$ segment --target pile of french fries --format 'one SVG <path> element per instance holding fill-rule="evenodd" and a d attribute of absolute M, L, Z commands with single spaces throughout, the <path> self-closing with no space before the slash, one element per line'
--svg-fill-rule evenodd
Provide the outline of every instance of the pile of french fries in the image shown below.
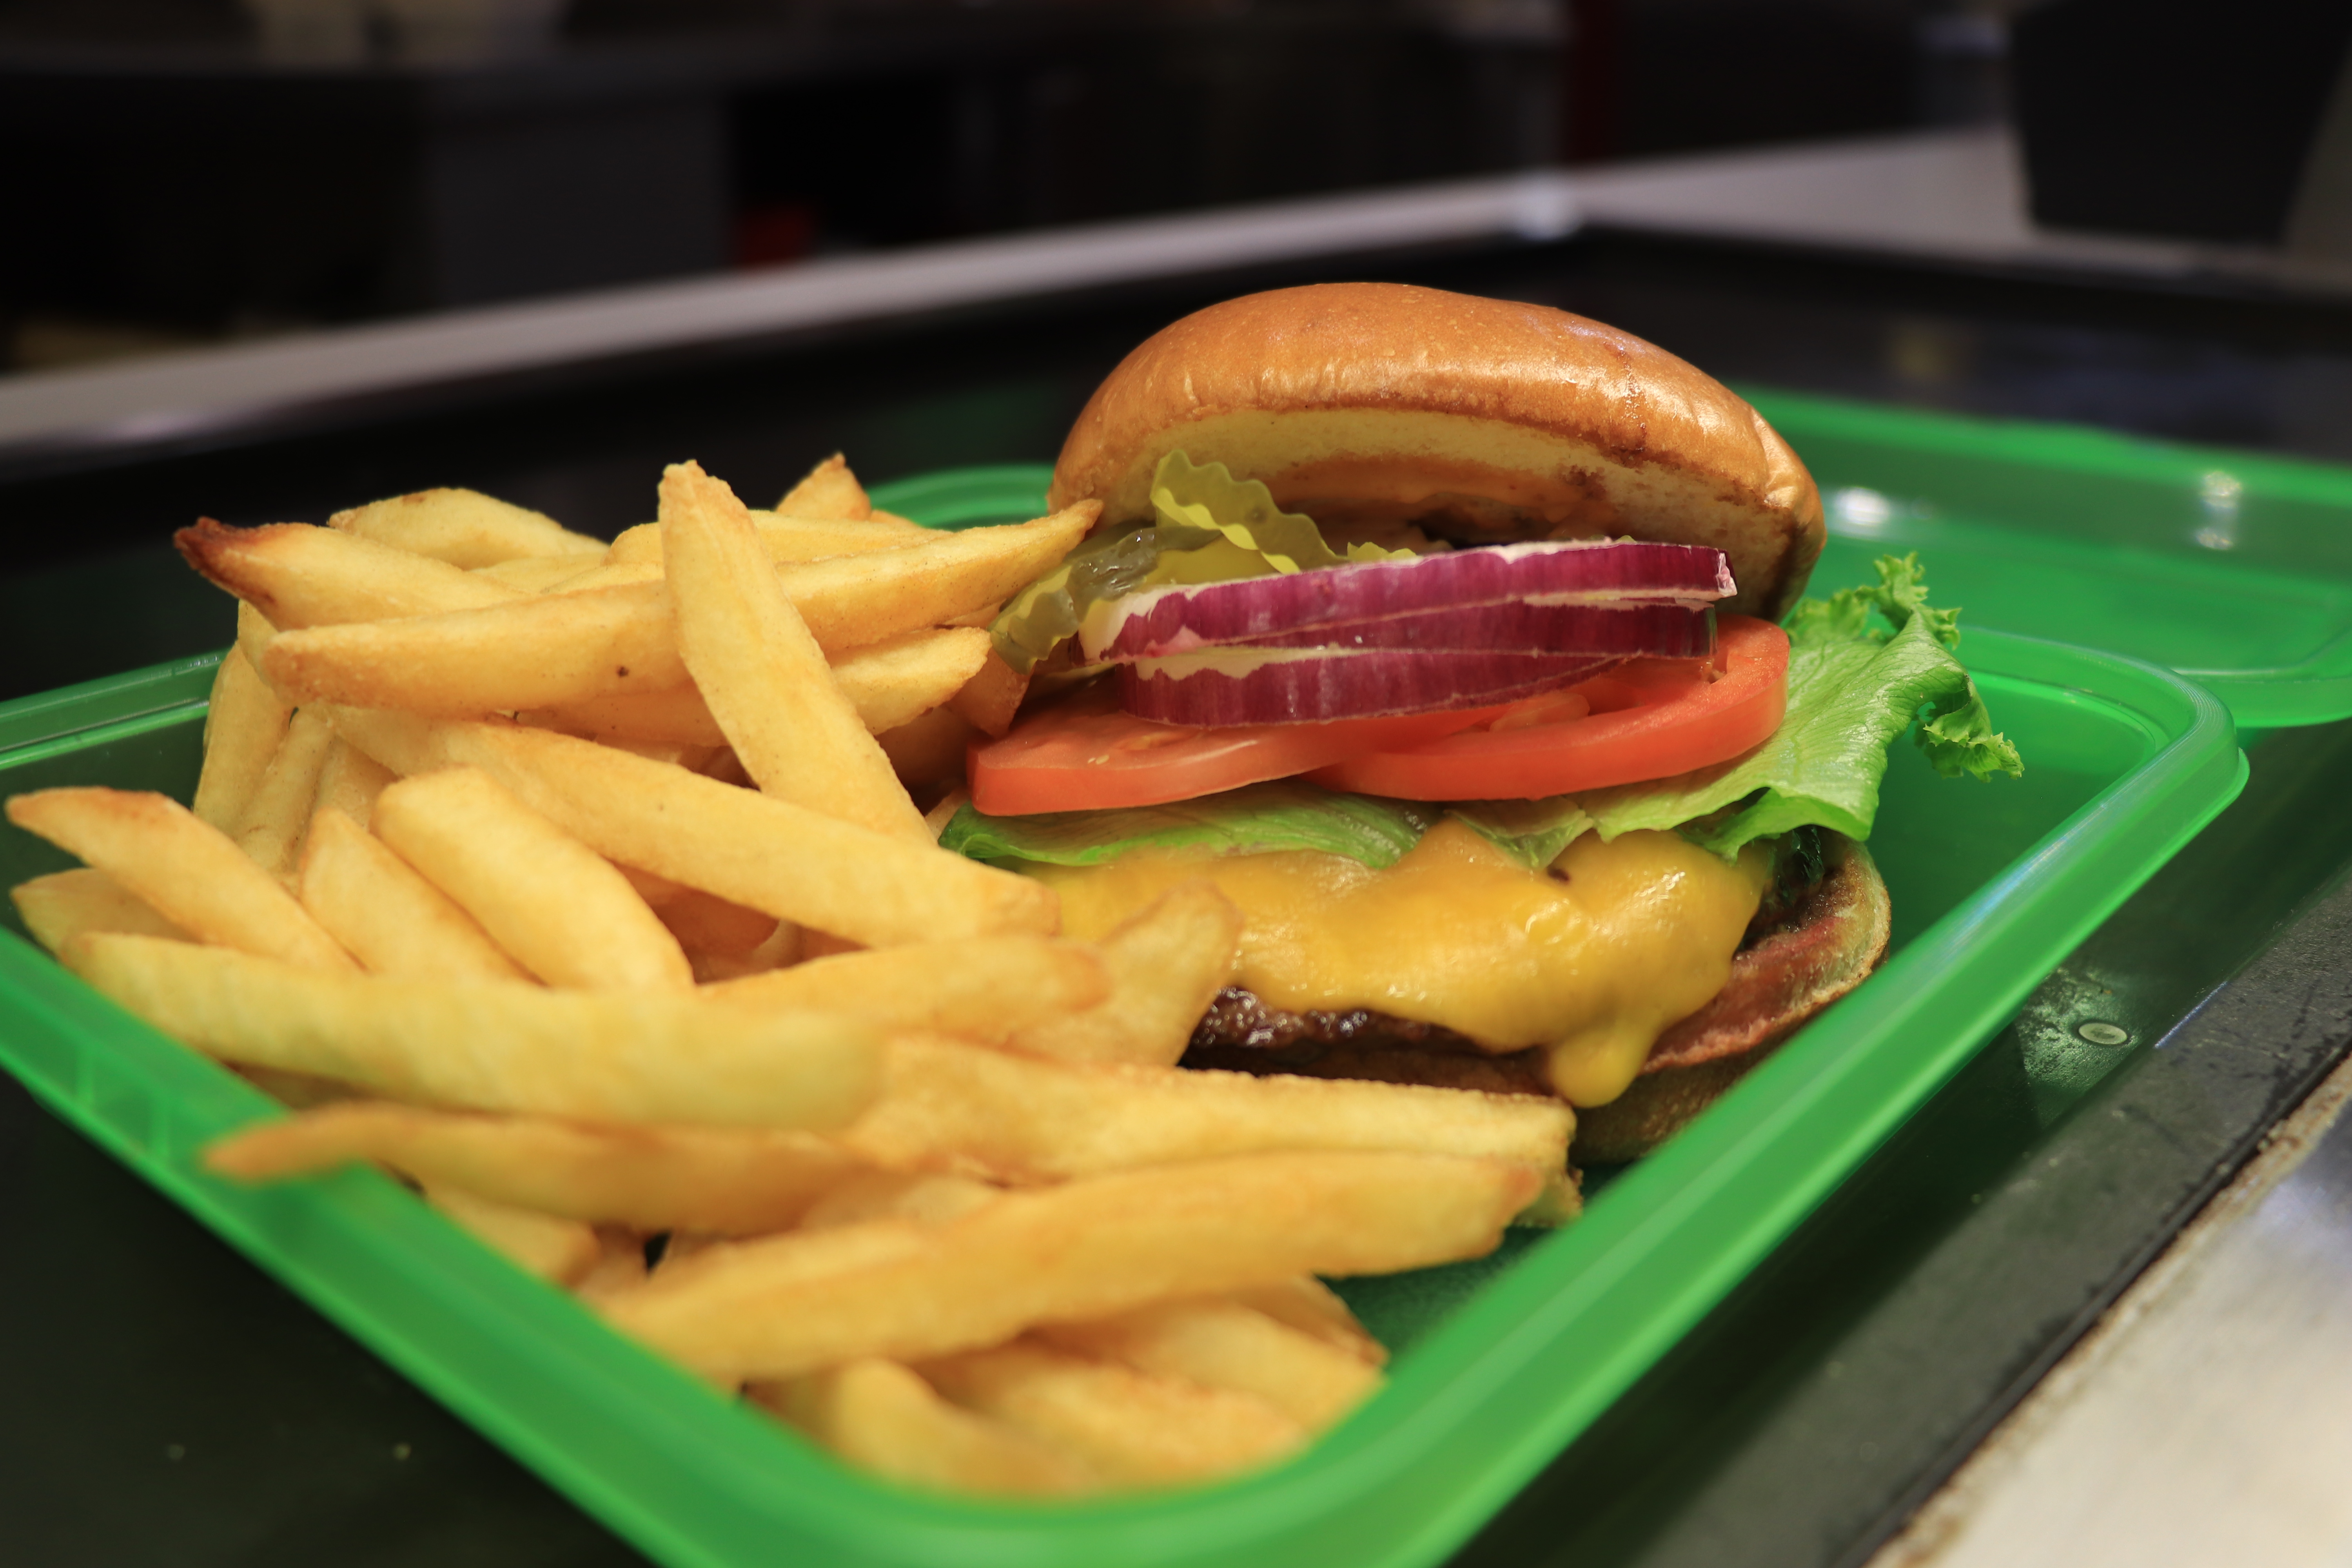
<path fill-rule="evenodd" d="M 7 816 L 87 863 L 13 890 L 26 927 L 88 983 L 170 1036 L 240 1070 L 293 1109 L 214 1145 L 210 1168 L 254 1183 L 371 1162 L 527 1269 L 576 1293 L 617 1329 L 774 1413 L 846 1460 L 912 1486 L 1066 1497 L 1192 1481 L 1276 1461 L 1342 1417 L 1379 1384 L 1382 1351 L 1318 1278 L 1412 1268 L 1485 1253 L 1509 1222 L 1571 1215 L 1568 1108 L 1552 1101 L 1395 1085 L 1181 1071 L 1175 1065 L 1203 1007 L 1234 973 L 1241 917 L 1206 879 L 1176 889 L 1097 945 L 1059 938 L 1055 896 L 1041 883 L 943 851 L 919 801 L 971 736 L 1009 725 L 1022 686 L 990 653 L 986 621 L 1086 533 L 1092 502 L 1024 524 L 939 533 L 880 514 L 837 457 L 762 513 L 689 462 L 663 476 L 657 521 L 605 544 L 470 491 L 425 491 L 302 525 L 185 530 L 187 558 L 240 601 L 236 641 L 217 672 L 193 808 L 162 795 L 70 787 L 11 798 Z"/>

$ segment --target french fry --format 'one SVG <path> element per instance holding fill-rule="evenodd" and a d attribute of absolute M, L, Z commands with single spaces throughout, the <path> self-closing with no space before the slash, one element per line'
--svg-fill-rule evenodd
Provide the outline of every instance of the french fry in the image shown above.
<path fill-rule="evenodd" d="M 751 1398 L 853 1466 L 911 1486 L 963 1493 L 1014 1497 L 1066 1497 L 1097 1489 L 1094 1476 L 1077 1459 L 996 1420 L 950 1404 L 913 1371 L 896 1363 L 867 1358 L 781 1384 L 754 1384 L 747 1391 Z"/>
<path fill-rule="evenodd" d="M 477 769 L 461 767 L 402 780 L 386 789 L 375 804 L 375 835 L 476 921 L 498 945 L 549 984 L 609 991 L 687 991 L 693 986 L 692 970 L 678 942 L 623 875 L 602 858 Z"/>
<path fill-rule="evenodd" d="M 231 951 L 133 935 L 86 934 L 68 945 L 64 962 L 99 991 L 183 1044 L 232 1063 L 310 1073 L 417 1103 L 624 1123 L 681 1122 L 822 1130 L 840 1125 L 870 1101 L 878 1078 L 878 1049 L 872 1031 L 853 1022 L 814 1015 L 762 1016 L 688 996 L 556 991 L 503 984 L 433 984 L 392 977 L 321 973 Z"/>
<path fill-rule="evenodd" d="M 329 519 L 328 527 L 467 569 L 482 568 L 518 559 L 597 556 L 604 550 L 604 542 L 569 531 L 542 514 L 468 489 L 435 489 L 385 500 L 336 513 Z"/>
<path fill-rule="evenodd" d="M 566 1287 L 583 1278 L 602 1258 L 603 1246 L 592 1226 L 500 1204 L 461 1189 L 427 1182 L 422 1184 L 424 1196 L 433 1207 L 527 1272 Z"/>
<path fill-rule="evenodd" d="M 235 830 L 236 842 L 262 869 L 282 879 L 290 876 L 335 734 L 320 712 L 298 710 L 290 722 L 285 739 L 271 760 Z"/>
<path fill-rule="evenodd" d="M 1268 1154 L 1112 1174 L 1009 1195 L 940 1226 L 890 1219 L 714 1247 L 600 1305 L 614 1326 L 709 1376 L 782 1378 L 867 1355 L 915 1361 L 995 1345 L 1034 1323 L 1100 1317 L 1173 1298 L 1217 1293 L 1309 1272 L 1347 1275 L 1420 1267 L 1486 1253 L 1541 1182 L 1533 1169 L 1496 1162 L 1385 1153 Z"/>
<path fill-rule="evenodd" d="M 232 831 L 259 787 L 269 763 L 284 739 L 292 712 L 266 684 L 240 648 L 233 647 L 223 658 L 213 684 L 205 719 L 203 761 L 193 805 L 196 816 L 224 832 Z"/>
<path fill-rule="evenodd" d="M 310 1074 L 231 1064 L 229 1069 L 290 1110 L 299 1111 L 352 1100 L 360 1097 L 349 1085 Z"/>
<path fill-rule="evenodd" d="M 239 601 L 236 609 L 236 647 L 266 688 L 268 682 L 261 668 L 268 646 L 277 637 L 276 629 L 268 620 L 249 603 Z M 292 707 L 280 697 L 278 702 L 290 713 Z"/>
<path fill-rule="evenodd" d="M 932 531 L 898 520 L 853 520 L 783 515 L 754 509 L 749 512 L 769 560 L 779 563 L 828 559 L 834 556 L 899 548 L 931 537 Z M 663 564 L 664 557 L 658 524 L 640 524 L 615 537 L 606 561 L 613 564 Z"/>
<path fill-rule="evenodd" d="M 708 994 L 733 1004 L 761 1008 L 837 1012 L 866 1018 L 881 1028 L 929 1030 L 982 1041 L 999 1041 L 1015 1031 L 1094 1006 L 1111 993 L 1111 983 L 1097 951 L 1086 944 L 1034 936 L 1015 935 L 924 943 L 815 958 L 790 967 L 706 987 Z"/>
<path fill-rule="evenodd" d="M 119 884 L 103 870 L 84 867 L 35 878 L 10 889 L 10 896 L 27 931 L 47 951 L 58 953 L 76 936 L 93 931 L 136 933 L 187 941 L 188 934 Z"/>
<path fill-rule="evenodd" d="M 522 599 L 522 592 L 436 560 L 341 531 L 290 523 L 236 529 L 206 518 L 173 535 L 182 555 L 205 577 L 253 606 L 278 630 L 445 613 Z"/>
<path fill-rule="evenodd" d="M 986 633 L 964 628 L 915 632 L 844 655 L 832 667 L 834 679 L 866 729 L 878 736 L 948 702 L 968 684 L 989 653 Z"/>
<path fill-rule="evenodd" d="M 342 812 L 330 806 L 314 816 L 299 880 L 302 904 L 317 921 L 373 973 L 421 979 L 508 981 L 529 984 L 530 978 L 462 908 Z"/>
<path fill-rule="evenodd" d="M 942 835 L 950 822 L 971 800 L 970 791 L 963 789 L 957 789 L 941 797 L 926 814 L 926 823 L 936 837 Z"/>
<path fill-rule="evenodd" d="M 547 592 L 602 564 L 600 556 L 567 554 L 517 558 L 472 570 L 476 576 L 530 594 Z"/>
<path fill-rule="evenodd" d="M 874 511 L 869 499 L 840 452 L 818 463 L 780 500 L 775 510 L 781 515 L 866 521 Z"/>
<path fill-rule="evenodd" d="M 343 710 L 334 715 L 341 733 L 397 773 L 411 773 L 456 765 L 479 766 L 530 806 L 617 864 L 639 868 L 778 918 L 879 947 L 940 938 L 1053 931 L 1059 921 L 1054 895 L 1038 882 L 919 844 L 911 844 L 697 774 L 553 732 L 487 723 L 434 722 L 402 714 Z"/>
<path fill-rule="evenodd" d="M 10 798 L 5 805 L 8 820 L 78 856 L 196 940 L 327 972 L 355 973 L 354 961 L 306 912 L 279 881 L 254 863 L 233 841 L 166 796 L 100 788 L 54 789 Z"/>
<path fill-rule="evenodd" d="M 572 1286 L 576 1294 L 591 1299 L 643 1284 L 648 1275 L 645 1237 L 635 1232 L 617 1227 L 599 1226 L 596 1233 L 601 1250 L 596 1264 Z"/>
<path fill-rule="evenodd" d="M 740 906 L 698 889 L 680 887 L 676 895 L 656 907 L 655 911 L 691 959 L 744 959 L 772 941 L 780 922 L 773 917 Z"/>
<path fill-rule="evenodd" d="M 1366 1331 L 1342 1300 L 1325 1283 L 1307 1274 L 1280 1282 L 1231 1292 L 1228 1299 L 1340 1349 L 1376 1367 L 1386 1364 L 1387 1349 Z"/>
<path fill-rule="evenodd" d="M 982 733 L 950 708 L 942 705 L 877 737 L 902 782 L 919 801 L 937 793 L 969 795 L 962 790 L 970 746 Z M 929 821 L 927 814 L 927 823 L 936 835 L 944 829 L 944 823 Z"/>
<path fill-rule="evenodd" d="M 366 827 L 372 819 L 375 800 L 396 777 L 387 769 L 338 737 L 331 747 L 321 769 L 311 816 L 329 810 L 339 811 L 362 829 Z"/>
<path fill-rule="evenodd" d="M 996 1348 L 921 1363 L 915 1370 L 951 1400 L 1071 1454 L 1106 1480 L 1133 1486 L 1161 1486 L 1233 1474 L 1275 1462 L 1303 1447 L 1309 1434 L 1302 1425 L 1254 1394 L 1192 1383 L 1125 1365 L 1093 1360 L 1024 1340 Z"/>
<path fill-rule="evenodd" d="M 956 711 L 983 733 L 999 739 L 1008 731 L 1029 687 L 1029 677 L 1015 673 L 1001 657 L 991 651 L 951 700 Z"/>
<path fill-rule="evenodd" d="M 1072 1060 L 1115 1061 L 1175 1067 L 1209 1005 L 1236 973 L 1243 917 L 1238 908 L 1205 878 L 1174 887 L 1107 934 L 1100 947 L 1112 985 L 1109 997 L 1093 1009 L 1046 1019 L 1016 1031 L 1008 1041 L 1016 1051 Z"/>
<path fill-rule="evenodd" d="M 813 1204 L 799 1222 L 805 1228 L 817 1229 L 894 1217 L 933 1226 L 955 1220 L 1003 1196 L 1003 1189 L 960 1176 L 865 1171 L 847 1178 Z"/>
<path fill-rule="evenodd" d="M 1034 1336 L 1048 1346 L 1212 1387 L 1236 1390 L 1261 1398 L 1313 1433 L 1333 1426 L 1380 1387 L 1381 1373 L 1361 1357 L 1228 1299 L 1160 1303 L 1107 1319 L 1040 1328 Z"/>
<path fill-rule="evenodd" d="M 667 689 L 614 693 L 554 707 L 521 710 L 517 716 L 522 723 L 609 744 L 630 742 L 723 747 L 727 739 L 698 689 L 689 684 Z"/>
<path fill-rule="evenodd" d="M 493 1116 L 371 1101 L 349 1101 L 297 1116 L 252 1125 L 212 1144 L 205 1153 L 207 1168 L 246 1182 L 278 1181 L 363 1161 L 387 1164 L 423 1180 L 456 1186 L 507 1205 L 576 1220 L 655 1232 L 683 1230 L 725 1236 L 762 1234 L 795 1225 L 817 1200 L 870 1169 L 824 1138 L 806 1132 L 737 1127 L 593 1125 L 527 1116 Z"/>
<path fill-rule="evenodd" d="M 887 1169 L 955 1169 L 1029 1184 L 1187 1161 L 1286 1151 L 1400 1152 L 1491 1159 L 1521 1166 L 1538 1181 L 1563 1168 L 1574 1116 L 1565 1104 L 1546 1099 L 1375 1082 L 1050 1061 L 932 1037 L 900 1033 L 889 1041 L 886 1086 L 874 1109 L 841 1134 L 845 1145 Z"/>
<path fill-rule="evenodd" d="M 665 587 L 656 584 L 549 593 L 477 610 L 281 631 L 265 653 L 261 672 L 278 691 L 299 698 L 458 717 L 558 706 L 611 694 L 670 690 L 689 680 L 668 620 Z"/>
<path fill-rule="evenodd" d="M 930 841 L 919 815 L 854 707 L 835 682 L 824 656 L 778 582 L 744 507 L 726 486 L 690 463 L 670 466 L 661 481 L 660 511 L 674 629 L 681 657 L 740 763 L 764 794 L 914 842 Z"/>
<path fill-rule="evenodd" d="M 964 630 L 924 630 L 844 654 L 832 665 L 832 677 L 866 730 L 879 735 L 950 700 L 987 649 L 984 634 Z M 700 692 L 691 684 L 667 690 L 614 694 L 559 707 L 526 711 L 525 721 L 607 743 L 631 741 L 718 746 L 728 741 Z"/>
<path fill-rule="evenodd" d="M 459 716 L 561 706 L 616 692 L 669 690 L 688 682 L 669 617 L 668 590 L 657 574 L 648 582 L 523 597 L 490 607 L 279 632 L 258 667 L 272 687 L 289 698 Z M 1034 522 L 940 534 L 910 548 L 780 567 L 778 576 L 818 645 L 831 653 L 866 646 L 937 625 L 977 605 L 1001 599 L 1052 565 L 1085 535 L 1100 509 L 1090 500 Z"/>

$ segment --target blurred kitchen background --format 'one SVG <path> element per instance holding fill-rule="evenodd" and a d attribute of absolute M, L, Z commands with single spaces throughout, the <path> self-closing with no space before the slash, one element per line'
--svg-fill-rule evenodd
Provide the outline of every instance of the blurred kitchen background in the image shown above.
<path fill-rule="evenodd" d="M 38 368 L 298 329 L 982 234 L 1514 170 L 1992 121 L 2003 115 L 2010 8 L 2000 0 L 0 0 L 0 348 L 10 369 Z"/>

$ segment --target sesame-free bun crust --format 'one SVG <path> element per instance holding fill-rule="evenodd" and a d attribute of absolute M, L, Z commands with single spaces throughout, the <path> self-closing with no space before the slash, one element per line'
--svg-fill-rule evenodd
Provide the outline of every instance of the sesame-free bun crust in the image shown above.
<path fill-rule="evenodd" d="M 1148 518 L 1150 476 L 1171 449 L 1266 483 L 1277 502 L 1338 532 L 1412 523 L 1456 543 L 1625 535 L 1723 549 L 1740 591 L 1726 608 L 1778 620 L 1801 594 L 1825 537 L 1818 489 L 1794 453 L 1747 403 L 1686 363 L 1630 334 L 1556 309 L 1391 284 L 1330 284 L 1271 291 L 1226 301 L 1174 322 L 1135 349 L 1100 385 L 1071 430 L 1055 469 L 1050 505 L 1099 498 L 1109 524 Z"/>

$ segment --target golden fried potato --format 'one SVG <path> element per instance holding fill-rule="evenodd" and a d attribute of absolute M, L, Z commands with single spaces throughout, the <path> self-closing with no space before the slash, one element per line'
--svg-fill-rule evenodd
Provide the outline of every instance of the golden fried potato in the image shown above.
<path fill-rule="evenodd" d="M 1077 1459 L 1005 1424 L 948 1402 L 913 1371 L 897 1363 L 869 1357 L 778 1384 L 753 1384 L 748 1396 L 852 1465 L 909 1486 L 962 1493 L 1013 1497 L 1066 1497 L 1098 1489 L 1097 1477 Z"/>
<path fill-rule="evenodd" d="M 337 738 L 331 747 L 321 769 L 311 816 L 328 810 L 337 810 L 363 830 L 371 822 L 376 798 L 396 777 L 372 758 Z"/>
<path fill-rule="evenodd" d="M 47 951 L 58 953 L 74 937 L 91 931 L 123 932 L 188 941 L 188 934 L 98 868 L 84 867 L 36 878 L 11 889 L 11 898 L 28 932 Z"/>
<path fill-rule="evenodd" d="M 660 510 L 673 622 L 681 657 L 738 759 L 760 789 L 770 795 L 917 843 L 930 841 L 923 821 L 780 584 L 743 505 L 725 485 L 690 463 L 669 467 L 661 483 Z"/>
<path fill-rule="evenodd" d="M 988 1042 L 1090 1007 L 1112 993 L 1100 952 L 1090 945 L 1024 934 L 924 943 L 815 958 L 790 967 L 709 986 L 707 994 L 737 1005 L 767 1008 L 820 1010 L 864 1017 L 887 1029 L 920 1029 Z"/>
<path fill-rule="evenodd" d="M 688 683 L 670 618 L 668 589 L 656 574 L 651 581 L 518 598 L 491 607 L 278 632 L 261 658 L 260 671 L 278 691 L 293 699 L 459 716 L 555 707 L 619 692 L 670 690 Z M 779 567 L 778 577 L 816 641 L 830 654 L 940 625 L 980 605 L 999 601 L 1052 565 L 1085 535 L 1100 509 L 1091 500 L 1033 522 L 940 534 L 910 548 Z"/>
<path fill-rule="evenodd" d="M 283 880 L 290 879 L 336 734 L 322 714 L 315 710 L 298 710 L 233 832 L 238 846 L 263 869 Z"/>
<path fill-rule="evenodd" d="M 530 1274 L 565 1287 L 585 1277 L 603 1258 L 603 1245 L 593 1229 L 587 1225 L 498 1203 L 459 1188 L 422 1181 L 423 1195 L 435 1209 Z"/>
<path fill-rule="evenodd" d="M 896 519 L 855 520 L 782 515 L 753 509 L 749 513 L 770 561 L 779 563 L 830 559 L 834 556 L 901 548 L 931 537 L 933 531 Z M 606 559 L 611 564 L 663 564 L 665 559 L 658 523 L 636 525 L 617 536 Z"/>
<path fill-rule="evenodd" d="M 1237 906 L 1205 878 L 1174 887 L 1107 934 L 1100 947 L 1112 983 L 1109 997 L 1089 1011 L 1055 1016 L 1016 1031 L 1008 1042 L 1016 1051 L 1072 1060 L 1112 1061 L 1172 1068 L 1181 1059 L 1197 1026 L 1219 991 L 1231 983 L 1237 968 L 1244 916 Z"/>
<path fill-rule="evenodd" d="M 839 452 L 820 462 L 780 500 L 775 510 L 781 515 L 824 519 L 866 520 L 874 512 L 868 496 Z"/>
<path fill-rule="evenodd" d="M 287 1119 L 253 1124 L 207 1148 L 207 1168 L 253 1183 L 289 1178 L 366 1160 L 538 1213 L 651 1232 L 683 1230 L 722 1236 L 762 1234 L 798 1224 L 813 1204 L 871 1169 L 824 1138 L 809 1132 L 743 1127 L 588 1124 L 532 1116 L 478 1114 L 374 1101 L 347 1101 Z"/>
<path fill-rule="evenodd" d="M 914 1361 L 995 1345 L 1035 1323 L 1101 1317 L 1162 1300 L 1270 1283 L 1304 1272 L 1350 1274 L 1412 1268 L 1486 1253 L 1541 1182 L 1528 1166 L 1438 1156 L 1352 1152 L 1257 1155 L 1119 1173 L 1009 1195 L 942 1226 L 887 1219 L 713 1247 L 599 1305 L 614 1326 L 705 1374 L 731 1379 L 787 1377 L 868 1355 Z"/>
<path fill-rule="evenodd" d="M 1574 1116 L 1566 1105 L 1549 1099 L 1360 1080 L 1282 1077 L 1047 1060 L 932 1037 L 898 1033 L 888 1043 L 887 1086 L 872 1110 L 841 1134 L 845 1145 L 888 1169 L 961 1169 L 1027 1184 L 1191 1160 L 1290 1150 L 1412 1152 L 1498 1160 L 1524 1167 L 1538 1179 L 1563 1170 Z"/>
<path fill-rule="evenodd" d="M 237 529 L 206 519 L 174 534 L 174 542 L 188 563 L 209 580 L 255 607 L 278 631 L 393 617 L 438 614 L 513 601 L 524 596 L 520 591 L 444 563 L 347 532 L 293 522 Z"/>
<path fill-rule="evenodd" d="M 223 658 L 213 684 L 205 719 L 203 762 L 192 809 L 200 819 L 225 832 L 233 832 L 257 791 L 269 764 L 284 739 L 292 712 L 263 681 L 241 648 L 233 647 Z"/>
<path fill-rule="evenodd" d="M 1206 1386 L 1245 1393 L 1264 1400 L 1314 1434 L 1334 1426 L 1381 1386 L 1381 1373 L 1359 1355 L 1231 1300 L 1210 1299 L 1160 1303 L 1108 1318 L 1037 1329 L 1033 1336 L 1046 1346 Z"/>
<path fill-rule="evenodd" d="M 1162 1486 L 1234 1474 L 1276 1462 L 1304 1447 L 1309 1434 L 1300 1423 L 1255 1394 L 1202 1384 L 1024 1339 L 1000 1347 L 919 1363 L 915 1370 L 949 1398 L 1076 1457 L 1105 1481 L 1129 1486 Z"/>
<path fill-rule="evenodd" d="M 818 1015 L 763 1016 L 689 996 L 557 991 L 499 983 L 435 984 L 352 973 L 325 973 L 227 950 L 134 935 L 85 934 L 67 945 L 68 967 L 119 1005 L 184 1044 L 231 1063 L 308 1073 L 425 1104 L 626 1123 L 682 1122 L 821 1130 L 839 1126 L 869 1103 L 878 1080 L 878 1041 L 868 1027 Z"/>
<path fill-rule="evenodd" d="M 529 984 L 531 977 L 467 911 L 378 839 L 366 833 L 339 809 L 326 808 L 314 816 L 300 870 L 299 895 L 304 908 L 372 973 L 426 980 L 486 980 Z"/>
<path fill-rule="evenodd" d="M 341 710 L 335 721 L 346 739 L 404 775 L 457 764 L 480 767 L 530 805 L 616 864 L 647 870 L 785 921 L 878 947 L 950 937 L 1051 931 L 1059 922 L 1055 896 L 1035 880 L 984 866 L 923 844 L 911 844 L 675 767 L 549 731 L 485 723 L 434 722 L 395 713 Z"/>
<path fill-rule="evenodd" d="M 584 844 L 529 807 L 478 768 L 457 767 L 401 780 L 385 789 L 376 805 L 373 829 L 383 843 L 472 917 L 500 948 L 549 984 L 606 991 L 689 991 L 693 971 L 679 943 L 623 874 Z"/>
<path fill-rule="evenodd" d="M 550 558 L 594 560 L 604 552 L 604 542 L 569 531 L 547 516 L 467 489 L 436 489 L 392 498 L 339 512 L 329 518 L 328 527 L 467 569 L 484 568 L 520 559 Z"/>
<path fill-rule="evenodd" d="M 14 796 L 5 805 L 8 820 L 81 858 L 196 940 L 327 972 L 356 972 L 353 959 L 305 912 L 288 889 L 217 830 L 163 795 L 70 787 Z"/>

